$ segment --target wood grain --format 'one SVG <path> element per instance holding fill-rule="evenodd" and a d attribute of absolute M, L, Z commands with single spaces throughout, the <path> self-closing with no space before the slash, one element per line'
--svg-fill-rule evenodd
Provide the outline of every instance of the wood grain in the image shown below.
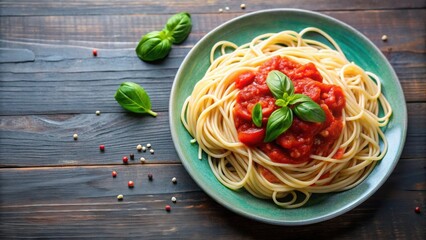
<path fill-rule="evenodd" d="M 137 43 L 142 35 L 151 31 L 162 29 L 169 16 L 165 15 L 152 15 L 137 14 L 133 15 L 99 15 L 77 16 L 5 16 L 0 23 L 2 31 L 1 36 L 2 40 L 45 41 L 59 41 L 62 45 L 71 41 L 90 42 L 94 45 L 98 42 L 131 43 Z M 408 51 L 424 52 L 425 43 L 422 39 L 425 35 L 425 25 L 420 21 L 416 21 L 426 15 L 426 9 L 406 9 L 400 10 L 354 11 L 325 11 L 321 13 L 333 17 L 350 25 L 365 35 L 381 48 L 383 47 Z M 224 22 L 243 14 L 241 13 L 226 13 L 218 15 L 216 12 L 206 14 L 192 14 L 193 28 L 189 37 L 181 46 L 192 46 L 207 33 Z M 386 33 L 389 37 L 388 42 L 381 42 L 381 36 Z M 400 35 L 397 30 L 405 32 Z M 391 18 L 391 22 L 383 20 Z"/>
<path fill-rule="evenodd" d="M 243 1 L 246 5 L 246 10 L 240 9 L 240 2 L 236 1 L 221 1 L 217 0 L 203 1 L 179 1 L 179 3 L 170 0 L 158 1 L 143 0 L 139 1 L 121 0 L 117 7 L 116 2 L 106 1 L 95 1 L 79 0 L 72 3 L 74 4 L 64 4 L 60 2 L 50 1 L 2 1 L 0 4 L 0 16 L 23 16 L 46 15 L 50 16 L 57 15 L 109 15 L 124 14 L 128 15 L 137 14 L 168 14 L 181 11 L 189 11 L 192 13 L 217 13 L 221 7 L 225 12 L 225 7 L 231 8 L 226 12 L 243 12 L 274 8 L 298 8 L 314 10 L 327 10 L 331 9 L 340 10 L 357 10 L 400 9 L 423 8 L 426 6 L 425 2 L 421 0 L 407 1 L 399 1 L 395 2 L 391 1 L 374 1 L 370 2 L 366 1 L 356 1 L 350 4 L 337 0 L 321 0 L 317 1 L 313 0 L 302 1 L 276 0 L 265 1 L 261 3 L 255 0 L 249 0 Z"/>
<path fill-rule="evenodd" d="M 181 165 L 164 165 L 88 167 L 46 168 L 0 169 L 2 181 L 0 215 L 0 232 L 6 236 L 72 238 L 104 237 L 173 238 L 197 238 L 204 236 L 219 238 L 255 239 L 260 238 L 282 239 L 283 233 L 291 239 L 307 238 L 314 231 L 319 239 L 331 235 L 340 239 L 353 239 L 354 233 L 362 238 L 374 236 L 383 239 L 397 238 L 414 239 L 421 239 L 426 230 L 422 228 L 426 223 L 424 216 L 415 214 L 413 210 L 415 206 L 426 207 L 426 189 L 424 171 L 426 160 L 419 161 L 401 161 L 384 186 L 361 206 L 341 216 L 326 222 L 305 227 L 278 227 L 253 221 L 233 213 L 216 203 L 199 189 L 188 175 Z M 127 189 L 127 180 L 135 180 L 135 189 Z M 116 199 L 116 194 L 124 194 L 124 201 L 119 203 Z M 169 214 L 163 209 L 166 204 L 172 205 L 172 210 Z M 151 182 L 147 181 L 147 173 L 153 173 L 155 179 Z M 111 177 L 111 170 L 119 171 L 116 179 Z M 174 195 L 179 200 L 174 205 L 169 199 Z M 175 176 L 178 180 L 178 184 L 172 184 L 170 179 Z M 403 224 L 410 221 L 414 224 Z M 20 231 L 24 227 L 25 232 Z"/>
<path fill-rule="evenodd" d="M 65 165 L 122 164 L 122 157 L 132 153 L 136 156 L 134 161 L 129 161 L 129 164 L 140 164 L 139 157 L 144 157 L 148 163 L 168 163 L 179 162 L 171 137 L 170 132 L 167 113 L 161 111 L 156 118 L 148 116 L 142 117 L 132 113 L 114 114 L 103 113 L 99 116 L 93 114 L 29 116 L 15 117 L 0 117 L 0 125 L 2 138 L 0 150 L 1 166 L 18 166 Z M 154 154 L 148 152 L 138 152 L 136 148 L 138 144 L 146 145 L 151 142 Z M 101 152 L 98 148 L 101 144 L 105 145 L 105 151 Z M 77 142 L 72 137 L 75 132 L 79 135 Z"/>
<path fill-rule="evenodd" d="M 54 1 L 49 0 L 29 1 L 8 1 L 0 1 L 0 239 L 26 238 L 59 239 L 77 238 L 196 239 L 312 239 L 402 239 L 423 239 L 426 234 L 426 220 L 424 212 L 426 208 L 426 44 L 426 26 L 424 22 L 426 4 L 425 0 L 395 1 L 368 1 L 312 0 L 300 1 L 278 0 L 264 1 L 246 0 L 246 9 L 239 8 L 242 2 L 213 0 L 205 1 L 98 0 Z M 364 203 L 343 215 L 322 223 L 307 226 L 293 227 L 275 226 L 254 221 L 234 213 L 214 201 L 201 190 L 186 172 L 177 155 L 170 135 L 168 109 L 170 90 L 176 73 L 183 59 L 194 45 L 211 30 L 230 19 L 257 10 L 288 7 L 315 10 L 349 24 L 365 35 L 382 51 L 397 73 L 407 101 L 408 115 L 407 139 L 400 161 L 384 185 Z M 153 30 L 161 29 L 170 15 L 181 11 L 189 11 L 193 19 L 193 28 L 189 37 L 183 44 L 174 46 L 168 58 L 157 64 L 145 64 L 135 56 L 134 49 L 141 35 Z M 159 114 L 156 118 L 128 113 L 121 108 L 112 97 L 122 81 L 140 82 L 151 96 L 153 107 Z M 136 152 L 136 144 L 153 144 L 154 154 Z M 137 156 L 129 165 L 122 165 L 121 157 L 133 153 Z M 127 180 L 136 181 L 134 190 L 127 187 Z M 117 194 L 125 194 L 124 202 L 116 201 Z M 167 203 L 173 207 L 169 214 L 163 209 Z M 143 166 L 137 159 L 142 156 L 148 160 Z M 98 48 L 98 57 L 92 57 L 92 48 Z M 99 144 L 105 144 L 106 152 L 99 152 Z M 413 211 L 419 205 L 423 211 L 418 215 Z M 147 173 L 153 173 L 154 181 L 148 181 Z M 171 184 L 171 177 L 177 177 L 179 183 Z M 177 204 L 171 203 L 171 196 L 177 196 Z M 110 177 L 113 170 L 118 172 L 118 178 Z M 80 136 L 76 142 L 72 137 L 73 132 Z M 384 33 L 389 37 L 387 41 L 380 40 Z M 102 112 L 100 116 L 95 115 L 96 109 Z M 224 13 L 218 13 L 218 8 L 224 8 Z"/>

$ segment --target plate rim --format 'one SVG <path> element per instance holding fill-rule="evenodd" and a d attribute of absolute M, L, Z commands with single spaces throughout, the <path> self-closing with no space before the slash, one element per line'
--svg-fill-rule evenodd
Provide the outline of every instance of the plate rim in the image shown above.
<path fill-rule="evenodd" d="M 395 72 L 392 66 L 388 60 L 377 46 L 363 34 L 351 26 L 340 20 L 318 12 L 303 9 L 291 8 L 275 8 L 251 12 L 236 17 L 224 22 L 210 31 L 197 42 L 188 53 L 180 65 L 172 84 L 169 102 L 169 124 L 173 143 L 183 166 L 194 181 L 207 195 L 224 207 L 242 216 L 258 221 L 275 225 L 292 226 L 313 224 L 329 220 L 348 212 L 363 203 L 375 193 L 387 180 L 395 168 L 400 159 L 406 140 L 408 116 L 406 102 L 403 90 L 398 77 Z M 178 145 L 179 138 L 176 129 L 172 120 L 175 114 L 172 107 L 174 98 L 177 93 L 176 88 L 179 79 L 182 74 L 183 69 L 193 52 L 197 50 L 197 46 L 226 26 L 242 19 L 251 17 L 267 13 L 301 13 L 323 18 L 336 23 L 356 33 L 358 37 L 363 38 L 383 59 L 393 78 L 397 80 L 395 86 L 400 93 L 404 103 L 402 107 L 402 119 L 403 123 L 402 127 L 400 145 L 389 169 L 376 185 L 355 201 L 348 203 L 345 207 L 337 209 L 324 215 L 305 220 L 283 221 L 267 218 L 257 215 L 248 213 L 228 203 L 211 191 L 209 187 L 205 185 L 200 181 L 193 177 L 192 171 L 187 160 L 184 160 L 184 155 Z M 180 111 L 178 115 L 180 116 Z"/>

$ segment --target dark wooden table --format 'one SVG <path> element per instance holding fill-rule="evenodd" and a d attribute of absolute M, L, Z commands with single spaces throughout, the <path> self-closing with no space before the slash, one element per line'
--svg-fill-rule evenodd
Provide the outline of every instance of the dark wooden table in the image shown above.
<path fill-rule="evenodd" d="M 154 238 L 279 239 L 335 238 L 342 239 L 426 239 L 426 87 L 425 0 L 399 1 L 358 1 L 322 0 L 293 1 L 285 0 L 263 1 L 245 0 L 246 10 L 241 10 L 239 1 L 103 1 L 1 1 L 0 6 L 0 144 L 0 238 L 127 238 L 150 239 Z M 264 224 L 239 216 L 216 203 L 199 188 L 185 171 L 174 149 L 169 127 L 168 110 L 169 94 L 177 69 L 188 52 L 207 32 L 228 20 L 246 13 L 258 10 L 283 7 L 299 8 L 317 11 L 341 20 L 356 28 L 374 42 L 386 56 L 396 71 L 404 90 L 408 108 L 409 122 L 407 140 L 401 159 L 389 179 L 372 197 L 356 208 L 345 214 L 328 221 L 307 226 L 287 227 Z M 190 11 L 193 19 L 193 29 L 188 39 L 181 45 L 175 46 L 167 59 L 157 64 L 145 64 L 135 56 L 134 48 L 142 34 L 160 29 L 171 15 L 181 11 Z M 154 110 L 159 113 L 156 118 L 128 113 L 117 104 L 112 96 L 122 81 L 132 81 L 141 84 L 151 96 Z M 136 152 L 136 144 L 152 144 L 155 154 Z M 121 157 L 133 153 L 137 158 L 127 166 L 122 165 Z M 127 180 L 135 181 L 134 190 L 127 187 Z M 163 209 L 167 203 L 173 207 L 169 214 Z M 138 160 L 142 155 L 148 160 L 143 166 Z M 119 176 L 113 180 L 110 173 L 115 169 Z M 117 194 L 124 194 L 124 201 L 117 202 Z M 105 152 L 99 152 L 99 144 L 105 144 Z M 149 183 L 147 174 L 152 172 L 154 180 Z M 413 212 L 416 205 L 422 209 L 420 214 Z M 98 57 L 91 56 L 94 48 L 98 49 Z M 178 199 L 176 204 L 170 203 L 172 195 Z M 73 133 L 79 133 L 78 141 L 73 140 Z M 389 37 L 387 41 L 380 40 L 384 33 Z M 178 179 L 177 185 L 170 182 L 173 177 Z M 99 116 L 94 113 L 98 110 L 102 112 Z"/>

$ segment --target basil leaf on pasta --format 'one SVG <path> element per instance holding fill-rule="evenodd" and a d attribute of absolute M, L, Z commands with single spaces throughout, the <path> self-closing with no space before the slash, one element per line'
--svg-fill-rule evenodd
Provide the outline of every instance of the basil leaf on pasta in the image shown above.
<path fill-rule="evenodd" d="M 290 99 L 289 104 L 293 105 L 294 104 L 310 101 L 312 101 L 312 99 L 306 95 L 302 94 L 295 94 L 291 96 L 291 101 Z"/>
<path fill-rule="evenodd" d="M 311 100 L 309 101 L 303 102 L 295 106 L 293 110 L 297 117 L 302 120 L 304 121 L 313 122 L 323 122 L 327 119 L 326 118 L 325 114 L 322 108 L 318 104 Z"/>
<path fill-rule="evenodd" d="M 286 75 L 279 71 L 275 70 L 269 72 L 267 78 L 266 83 L 272 94 L 276 99 L 280 99 L 284 98 L 284 94 L 287 93 L 288 97 L 294 93 L 294 87 L 292 81 Z"/>
<path fill-rule="evenodd" d="M 262 107 L 260 103 L 257 103 L 254 107 L 252 111 L 252 120 L 255 125 L 255 126 L 260 127 L 262 126 L 262 118 L 263 116 L 262 111 Z"/>
<path fill-rule="evenodd" d="M 280 135 L 286 131 L 292 124 L 293 120 L 293 112 L 287 107 L 282 107 L 282 108 L 275 110 L 271 115 L 268 120 L 266 130 L 266 135 L 264 141 L 265 142 L 270 142 L 274 140 Z"/>

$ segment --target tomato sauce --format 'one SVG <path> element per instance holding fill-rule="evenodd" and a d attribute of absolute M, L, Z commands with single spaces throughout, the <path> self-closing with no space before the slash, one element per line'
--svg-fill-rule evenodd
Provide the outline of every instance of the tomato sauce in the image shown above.
<path fill-rule="evenodd" d="M 310 63 L 303 65 L 284 57 L 277 56 L 267 61 L 259 68 L 257 72 L 245 72 L 235 77 L 235 86 L 240 89 L 236 100 L 236 104 L 234 108 L 234 116 L 239 140 L 248 146 L 253 147 L 258 147 L 270 157 L 272 161 L 282 163 L 288 163 L 293 164 L 306 162 L 310 160 L 309 155 L 314 154 L 325 155 L 330 153 L 333 144 L 339 136 L 343 128 L 342 115 L 342 111 L 345 105 L 345 100 L 343 91 L 339 86 L 326 84 L 322 82 L 322 77 L 314 64 Z M 267 74 L 273 70 L 279 70 L 288 76 L 292 81 L 295 89 L 295 93 L 299 93 L 307 95 L 314 101 L 319 104 L 326 114 L 326 120 L 321 123 L 306 122 L 299 119 L 294 115 L 294 119 L 291 127 L 272 142 L 266 144 L 263 140 L 265 136 L 267 121 L 272 112 L 279 108 L 275 104 L 275 99 L 272 95 L 266 83 Z M 261 127 L 256 127 L 252 121 L 251 112 L 255 104 L 261 103 L 263 118 Z"/>

